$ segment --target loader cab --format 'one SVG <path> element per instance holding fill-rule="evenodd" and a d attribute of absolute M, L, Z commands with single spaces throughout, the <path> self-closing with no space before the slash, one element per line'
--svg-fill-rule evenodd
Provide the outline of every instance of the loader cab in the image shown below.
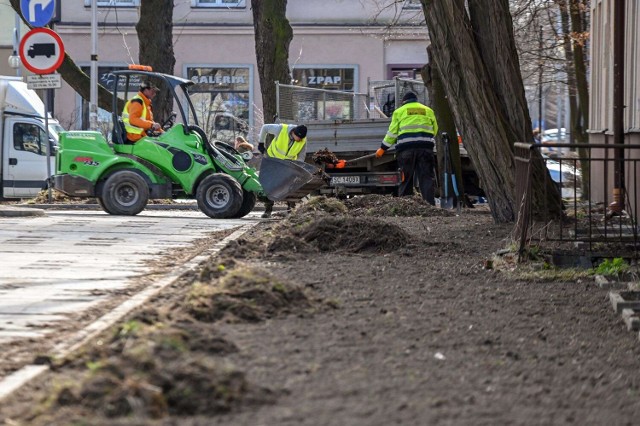
<path fill-rule="evenodd" d="M 133 69 L 113 71 L 113 94 L 112 103 L 113 107 L 112 118 L 113 122 L 112 143 L 123 144 L 127 143 L 125 129 L 121 116 L 125 102 L 138 93 L 141 83 L 148 80 L 154 83 L 160 90 L 155 99 L 167 99 L 168 104 L 172 105 L 171 110 L 175 111 L 175 117 L 168 116 L 164 117 L 163 112 L 154 108 L 154 120 L 168 126 L 177 123 L 183 124 L 185 135 L 190 133 L 189 128 L 193 126 L 199 126 L 193 105 L 188 92 L 189 87 L 194 84 L 192 81 L 171 75 L 151 71 L 150 67 L 140 66 L 131 66 Z"/>

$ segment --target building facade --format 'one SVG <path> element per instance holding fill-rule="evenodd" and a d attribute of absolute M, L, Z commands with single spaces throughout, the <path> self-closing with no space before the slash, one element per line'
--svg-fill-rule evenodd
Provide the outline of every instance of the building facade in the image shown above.
<path fill-rule="evenodd" d="M 367 93 L 367 81 L 388 79 L 394 76 L 419 77 L 419 70 L 426 62 L 427 31 L 419 1 L 407 0 L 403 3 L 381 0 L 289 0 L 286 13 L 294 32 L 289 55 L 292 84 L 318 88 Z M 175 64 L 174 74 L 193 80 L 194 104 L 205 114 L 230 114 L 245 121 L 250 129 L 249 138 L 255 136 L 255 129 L 262 125 L 260 86 L 256 62 L 253 18 L 249 0 L 175 0 L 173 23 Z M 134 26 L 138 22 L 140 0 L 98 0 L 98 55 L 99 79 L 103 82 L 109 78 L 109 72 L 138 62 L 138 37 Z M 54 28 L 62 38 L 66 51 L 80 67 L 89 70 L 91 49 L 91 0 L 66 0 L 60 3 L 60 17 Z M 54 115 L 70 129 L 80 129 L 88 127 L 88 109 L 86 103 L 64 82 L 63 87 L 55 92 Z M 99 119 L 106 121 L 111 119 L 104 112 Z M 384 7 L 386 2 L 396 7 Z"/>
<path fill-rule="evenodd" d="M 16 38 L 19 42 L 19 37 L 29 30 L 20 18 L 16 19 L 16 14 L 12 8 L 9 0 L 0 0 L 0 75 L 6 75 L 13 76 L 20 75 L 27 70 L 22 66 L 17 70 L 10 67 L 8 60 L 11 55 L 13 55 L 15 49 L 17 54 L 17 47 Z M 13 32 L 17 25 L 17 32 Z"/>
<path fill-rule="evenodd" d="M 615 28 L 614 23 L 614 0 L 591 0 L 591 68 L 590 81 L 589 142 L 596 144 L 613 143 L 614 115 L 613 93 L 614 89 L 614 56 L 613 44 Z M 625 0 L 625 26 L 624 35 L 625 43 L 624 66 L 624 124 L 625 144 L 640 144 L 640 2 L 633 0 Z M 604 163 L 594 163 L 591 182 L 592 188 L 592 201 L 612 201 L 611 188 L 614 182 L 613 173 L 614 166 L 610 163 L 605 169 Z M 638 176 L 637 163 L 627 163 L 625 174 L 625 185 L 633 200 L 640 194 L 635 181 Z M 639 150 L 629 150 L 625 152 L 627 159 L 640 159 Z M 597 152 L 595 154 L 602 158 L 607 155 L 613 159 L 613 153 Z"/>

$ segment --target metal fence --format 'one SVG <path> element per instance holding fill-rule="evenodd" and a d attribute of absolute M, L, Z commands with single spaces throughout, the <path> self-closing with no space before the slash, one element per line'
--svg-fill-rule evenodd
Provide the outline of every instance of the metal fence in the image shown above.
<path fill-rule="evenodd" d="M 360 93 L 310 88 L 291 85 L 286 85 L 276 82 L 277 106 L 278 117 L 283 121 L 304 122 L 322 120 L 351 120 L 369 117 L 368 102 L 368 95 Z"/>
<path fill-rule="evenodd" d="M 392 80 L 374 80 L 368 82 L 369 91 L 372 101 L 372 106 L 370 109 L 375 113 L 390 117 L 395 109 L 401 106 L 402 98 L 406 92 L 410 91 L 416 94 L 420 103 L 429 106 L 431 102 L 427 91 L 422 80 L 396 78 Z"/>
<path fill-rule="evenodd" d="M 406 92 L 411 91 L 417 95 L 418 101 L 426 105 L 431 104 L 426 88 L 421 80 L 417 80 L 396 78 L 392 80 L 369 81 L 369 94 L 331 90 L 319 89 L 276 83 L 277 105 L 278 116 L 282 121 L 301 122 L 336 120 L 374 119 L 391 117 L 393 111 L 401 105 L 402 98 Z"/>
<path fill-rule="evenodd" d="M 640 188 L 637 164 L 640 160 L 640 145 L 592 144 L 535 144 L 515 143 L 516 176 L 516 198 L 520 203 L 517 220 L 513 235 L 514 239 L 519 245 L 520 255 L 526 252 L 529 245 L 544 243 L 544 247 L 561 252 L 565 251 L 577 256 L 606 257 L 637 257 L 639 249 L 638 232 L 638 207 Z M 563 211 L 561 219 L 550 214 L 546 193 L 540 199 L 541 205 L 533 206 L 532 191 L 536 162 L 543 162 L 562 197 Z M 548 150 L 564 150 L 564 155 L 552 158 L 543 154 Z M 611 207 L 615 200 L 620 209 Z M 616 191 L 621 196 L 614 199 Z"/>

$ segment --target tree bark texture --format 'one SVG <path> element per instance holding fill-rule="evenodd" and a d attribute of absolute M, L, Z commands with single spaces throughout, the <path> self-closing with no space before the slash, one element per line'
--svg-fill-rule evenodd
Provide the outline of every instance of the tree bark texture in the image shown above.
<path fill-rule="evenodd" d="M 576 73 L 576 65 L 571 34 L 570 12 L 571 2 L 575 2 L 575 0 L 556 0 L 558 5 L 561 19 L 563 42 L 563 49 L 565 53 L 568 91 L 569 93 L 569 105 L 571 121 L 569 132 L 571 142 L 584 143 L 588 143 L 588 136 L 586 132 L 586 127 L 582 124 L 587 122 L 581 113 L 581 110 L 578 105 L 578 93 Z M 586 198 L 590 192 L 590 162 L 586 161 L 581 161 L 580 166 L 583 178 L 581 181 L 581 189 L 582 197 Z M 587 158 L 587 150 L 583 148 L 578 148 L 578 154 L 580 158 Z"/>
<path fill-rule="evenodd" d="M 460 148 L 457 139 L 457 130 L 453 113 L 451 109 L 442 84 L 442 78 L 437 69 L 432 63 L 428 63 L 421 68 L 421 75 L 427 89 L 431 101 L 429 106 L 434 110 L 440 132 L 445 132 L 449 135 L 450 143 L 450 151 L 453 161 L 453 165 L 460 195 L 465 193 L 462 175 L 462 167 L 460 157 Z M 438 171 L 444 170 L 444 154 L 439 148 L 437 151 Z M 433 49 L 431 45 L 427 47 L 428 57 L 432 57 L 432 53 Z M 442 141 L 438 137 L 438 146 L 442 146 Z M 457 202 L 463 202 L 460 198 Z M 453 193 L 452 189 L 449 193 Z"/>
<path fill-rule="evenodd" d="M 140 17 L 136 27 L 139 44 L 139 60 L 141 65 L 149 65 L 157 72 L 174 75 L 175 58 L 173 47 L 173 18 L 174 0 L 142 0 L 140 6 Z M 160 121 L 168 117 L 172 109 L 173 100 L 168 89 L 160 86 L 162 90 L 157 95 L 154 101 L 154 121 Z"/>
<path fill-rule="evenodd" d="M 63 62 L 57 71 L 69 86 L 75 91 L 84 99 L 90 101 L 90 77 L 79 68 L 71 57 L 66 52 Z M 98 83 L 98 106 L 101 108 L 110 112 L 112 111 L 112 93 Z M 10 0 L 11 7 L 22 17 L 20 10 L 20 0 Z M 32 27 L 23 18 L 23 22 L 30 28 Z M 119 107 L 121 110 L 124 106 L 124 102 Z"/>
<path fill-rule="evenodd" d="M 469 13 L 474 13 L 473 18 L 468 14 L 464 0 L 450 0 L 446 2 L 431 0 L 421 0 L 434 51 L 433 60 L 443 77 L 443 86 L 470 155 L 487 196 L 495 222 L 514 222 L 520 203 L 515 197 L 515 163 L 512 148 L 515 141 L 532 141 L 532 131 L 515 46 L 508 0 L 469 0 Z M 536 165 L 533 181 L 533 209 L 549 208 L 548 215 L 559 215 L 561 211 L 559 194 L 545 170 Z"/>
<path fill-rule="evenodd" d="M 251 0 L 254 23 L 256 56 L 263 103 L 263 115 L 265 123 L 269 122 L 277 113 L 276 92 L 275 82 L 278 81 L 283 84 L 290 84 L 290 72 L 288 63 L 290 43 L 293 37 L 293 32 L 286 15 L 287 0 Z"/>
<path fill-rule="evenodd" d="M 589 90 L 587 74 L 587 59 L 585 53 L 584 41 L 582 36 L 587 26 L 587 22 L 586 14 L 588 9 L 588 5 L 585 0 L 570 0 L 570 6 L 571 26 L 573 55 L 576 83 L 578 94 L 579 113 L 574 118 L 579 131 L 576 135 L 577 143 L 588 143 L 588 139 L 587 128 L 589 120 Z"/>

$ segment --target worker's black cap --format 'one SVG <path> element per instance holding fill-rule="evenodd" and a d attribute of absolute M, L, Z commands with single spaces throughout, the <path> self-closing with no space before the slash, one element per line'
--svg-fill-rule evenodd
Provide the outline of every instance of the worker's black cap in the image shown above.
<path fill-rule="evenodd" d="M 307 134 L 307 127 L 304 125 L 298 125 L 300 126 L 296 126 L 291 132 L 301 138 L 305 138 Z"/>
<path fill-rule="evenodd" d="M 410 102 L 416 102 L 417 100 L 417 95 L 414 93 L 410 91 L 409 91 L 405 93 L 402 99 L 402 103 L 404 104 Z"/>
<path fill-rule="evenodd" d="M 143 81 L 140 86 L 140 91 L 142 91 L 146 89 L 151 89 L 157 91 L 159 91 L 158 87 L 150 81 L 148 80 L 144 81 Z"/>

